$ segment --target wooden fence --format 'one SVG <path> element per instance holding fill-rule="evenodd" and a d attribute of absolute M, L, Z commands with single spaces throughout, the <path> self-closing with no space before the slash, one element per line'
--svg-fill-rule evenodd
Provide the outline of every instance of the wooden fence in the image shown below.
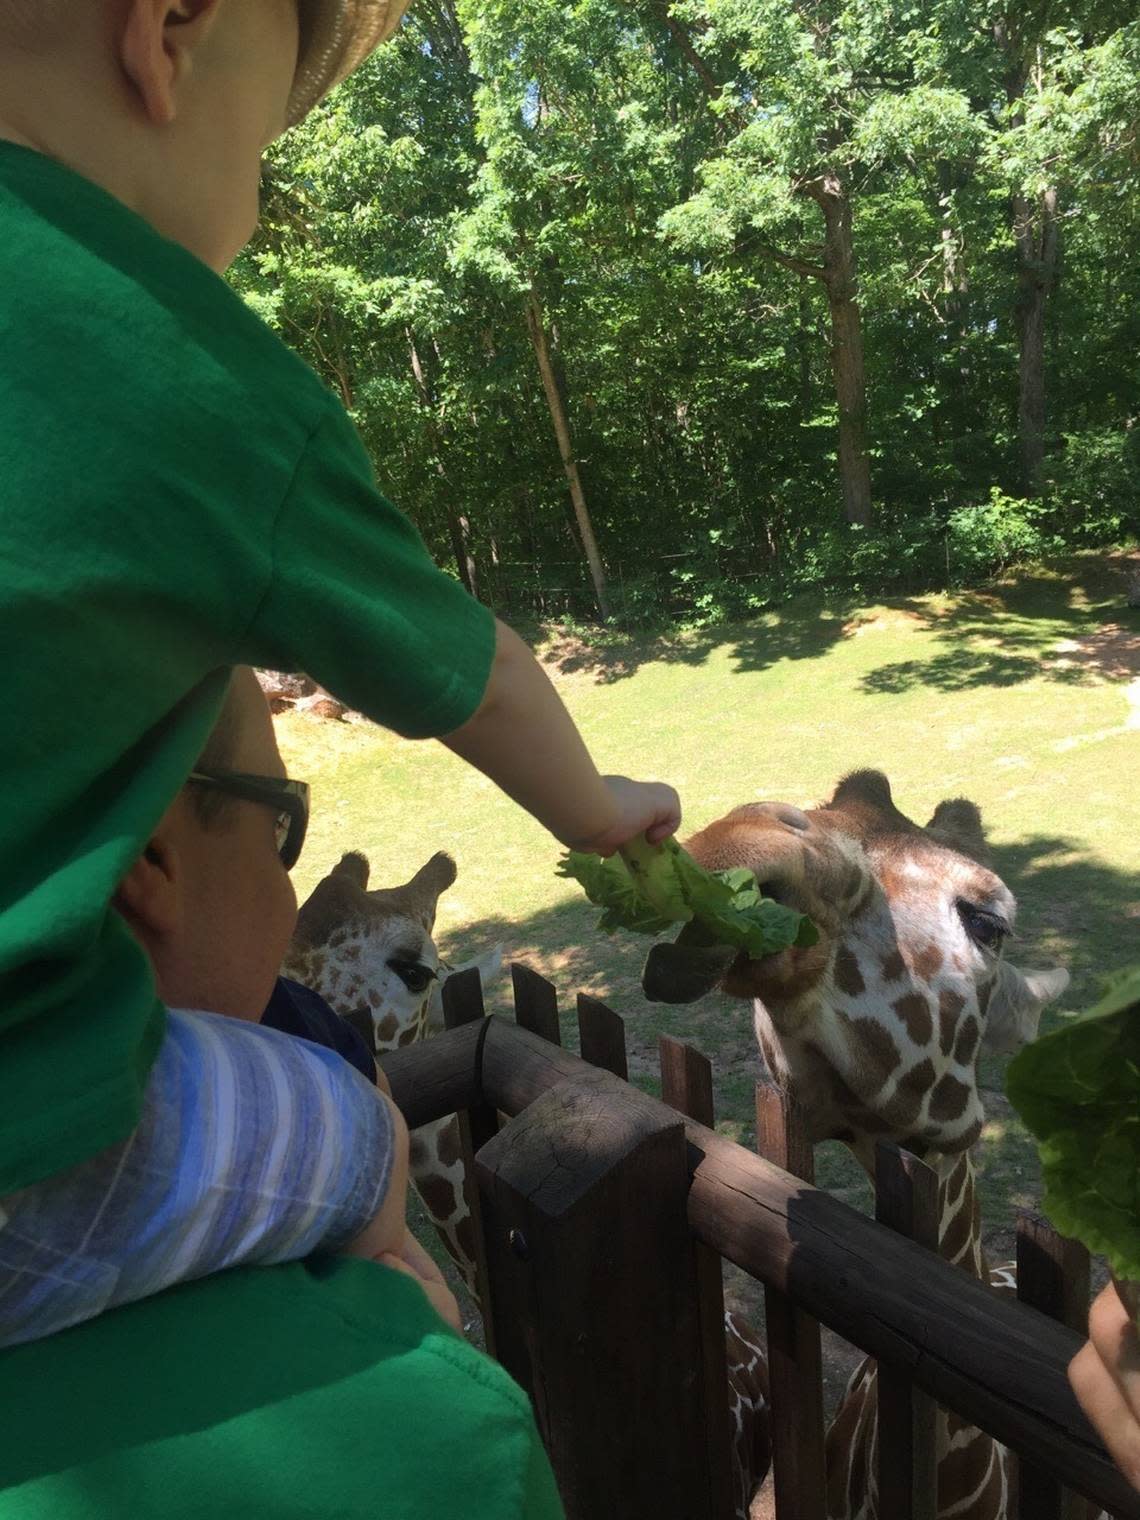
<path fill-rule="evenodd" d="M 714 1133 L 710 1066 L 696 1051 L 666 1037 L 661 1040 L 662 1103 L 627 1085 L 623 1022 L 594 998 L 577 998 L 581 1057 L 560 1049 L 556 990 L 528 968 L 513 967 L 516 1022 L 485 1016 L 476 970 L 445 983 L 446 1034 L 383 1057 L 385 1069 L 411 1127 L 460 1111 L 469 1152 L 469 1193 L 478 1225 L 480 1289 L 489 1348 L 530 1394 L 571 1520 L 727 1520 L 732 1511 L 721 1267 L 725 1257 L 764 1285 L 772 1411 L 772 1458 L 776 1511 L 781 1520 L 825 1520 L 820 1321 L 880 1363 L 880 1492 L 890 1520 L 930 1520 L 934 1513 L 933 1417 L 938 1404 L 991 1433 L 1019 1456 L 1019 1520 L 1071 1520 L 1083 1494 L 1122 1520 L 1140 1520 L 1140 1498 L 1118 1474 L 1076 1404 L 1064 1371 L 1080 1344 L 1088 1300 L 1088 1256 L 1033 1217 L 1022 1220 L 1018 1233 L 1019 1303 L 1000 1296 L 930 1250 L 938 1218 L 933 1174 L 912 1156 L 880 1145 L 874 1220 L 811 1185 L 812 1156 L 793 1108 L 771 1087 L 757 1089 L 757 1155 Z"/>

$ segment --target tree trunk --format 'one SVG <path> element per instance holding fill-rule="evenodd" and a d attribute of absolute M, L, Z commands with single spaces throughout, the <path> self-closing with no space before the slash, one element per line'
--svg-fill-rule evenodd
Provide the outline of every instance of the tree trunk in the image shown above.
<path fill-rule="evenodd" d="M 405 329 L 409 345 L 411 369 L 421 403 L 429 415 L 429 427 L 436 453 L 436 467 L 443 489 L 443 502 L 453 554 L 460 580 L 470 594 L 478 600 L 478 579 L 476 562 L 471 546 L 470 520 L 455 508 L 442 456 L 442 437 L 433 397 L 419 354 L 412 331 Z"/>
<path fill-rule="evenodd" d="M 609 615 L 605 576 L 578 470 L 562 395 L 557 382 L 546 332 L 543 309 L 536 289 L 532 285 L 528 295 L 526 309 L 528 331 L 535 353 L 563 465 L 567 478 L 576 521 L 593 583 L 597 607 L 603 619 Z"/>
<path fill-rule="evenodd" d="M 828 296 L 832 339 L 831 355 L 838 410 L 838 457 L 844 512 L 848 522 L 869 527 L 872 517 L 870 474 L 866 438 L 866 387 L 863 343 L 852 237 L 850 199 L 838 176 L 830 172 L 823 175 L 808 191 L 819 205 L 825 220 L 824 267 L 823 279 Z"/>
<path fill-rule="evenodd" d="M 1013 197 L 1014 234 L 1018 251 L 1018 290 L 1017 313 L 1019 341 L 1019 382 L 1018 427 L 1023 485 L 1030 493 L 1038 489 L 1044 461 L 1046 405 L 1045 364 L 1046 304 L 1055 282 L 1058 249 L 1057 190 L 1051 187 L 1043 192 L 1036 204 L 1024 196 Z"/>

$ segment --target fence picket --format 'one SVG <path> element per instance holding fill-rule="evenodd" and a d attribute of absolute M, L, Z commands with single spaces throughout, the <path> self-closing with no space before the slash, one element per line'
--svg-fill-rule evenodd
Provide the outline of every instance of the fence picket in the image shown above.
<path fill-rule="evenodd" d="M 931 1398 L 915 1387 L 906 1368 L 879 1362 L 877 1380 L 878 1414 L 878 1484 L 880 1513 L 898 1520 L 936 1520 L 937 1502 L 936 1404 Z M 930 1250 L 937 1250 L 939 1222 L 938 1182 L 934 1173 L 917 1156 L 882 1141 L 876 1146 L 875 1219 Z"/>
<path fill-rule="evenodd" d="M 708 1465 L 714 1515 L 727 1519 L 734 1514 L 731 1458 L 722 1261 L 720 1255 L 695 1240 L 693 1244 L 697 1280 L 707 1417 Z M 682 1114 L 712 1128 L 714 1121 L 712 1069 L 710 1061 L 693 1047 L 666 1035 L 658 1038 L 663 1101 Z"/>
<path fill-rule="evenodd" d="M 764 1286 L 771 1401 L 772 1466 L 776 1513 L 780 1520 L 826 1520 L 826 1474 L 820 1333 L 819 1324 L 786 1294 L 770 1286 Z M 810 1184 L 814 1176 L 814 1155 L 799 1106 L 789 1096 L 769 1083 L 758 1083 L 756 1090 L 757 1149 L 764 1158 Z"/>
<path fill-rule="evenodd" d="M 474 1154 L 498 1132 L 498 1113 L 491 1104 L 480 1103 L 456 1112 L 460 1154 L 463 1162 L 463 1183 L 464 1197 L 471 1219 L 474 1254 L 475 1293 L 484 1321 L 486 1349 L 490 1355 L 495 1356 L 494 1329 L 487 1311 L 490 1300 L 489 1268 L 474 1166 Z M 440 988 L 445 1028 L 450 1030 L 485 1019 L 481 976 L 476 966 L 449 976 Z"/>
<path fill-rule="evenodd" d="M 516 962 L 511 965 L 513 994 L 516 1023 L 556 1045 L 561 1044 L 558 1008 L 557 991 L 554 985 L 526 965 Z"/>
<path fill-rule="evenodd" d="M 581 1058 L 590 1064 L 605 1069 L 624 1080 L 628 1080 L 628 1069 L 625 1040 L 625 1025 L 623 1020 L 605 1004 L 584 994 L 578 994 L 577 1011 Z"/>
<path fill-rule="evenodd" d="M 1020 1209 L 1017 1224 L 1017 1299 L 1083 1335 L 1087 1334 L 1090 1275 L 1089 1253 L 1083 1244 L 1059 1235 L 1040 1215 Z M 1018 1504 L 1020 1520 L 1083 1520 L 1088 1514 L 1087 1504 L 1034 1463 L 1018 1462 Z"/>

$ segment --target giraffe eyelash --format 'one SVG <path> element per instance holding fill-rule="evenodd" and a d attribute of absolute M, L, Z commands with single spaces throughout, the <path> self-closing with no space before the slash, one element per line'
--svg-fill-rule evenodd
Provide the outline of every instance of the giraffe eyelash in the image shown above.
<path fill-rule="evenodd" d="M 981 948 L 999 952 L 1003 943 L 1011 934 L 1011 925 L 1001 915 L 979 907 L 963 899 L 957 899 L 957 910 L 968 935 L 974 943 Z"/>

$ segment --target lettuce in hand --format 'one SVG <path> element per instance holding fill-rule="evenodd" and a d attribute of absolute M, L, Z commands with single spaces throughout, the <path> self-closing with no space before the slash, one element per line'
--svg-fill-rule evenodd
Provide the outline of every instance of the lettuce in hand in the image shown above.
<path fill-rule="evenodd" d="M 607 859 L 569 851 L 559 863 L 558 874 L 578 881 L 591 901 L 604 910 L 597 926 L 608 934 L 619 928 L 659 936 L 677 925 L 693 925 L 687 936 L 709 945 L 728 945 L 756 960 L 791 947 L 815 944 L 819 934 L 809 918 L 761 895 L 751 871 L 739 869 L 713 873 L 703 870 L 673 838 L 651 846 L 641 837 Z"/>
<path fill-rule="evenodd" d="M 1084 1016 L 1026 1046 L 1011 1063 L 1007 1076 L 1007 1094 L 1038 1143 L 1045 1185 L 1044 1208 L 1058 1231 L 1081 1239 L 1092 1251 L 1105 1254 L 1117 1278 L 1140 1279 L 1140 968 L 1136 968 L 1114 981 L 1104 999 Z"/>

